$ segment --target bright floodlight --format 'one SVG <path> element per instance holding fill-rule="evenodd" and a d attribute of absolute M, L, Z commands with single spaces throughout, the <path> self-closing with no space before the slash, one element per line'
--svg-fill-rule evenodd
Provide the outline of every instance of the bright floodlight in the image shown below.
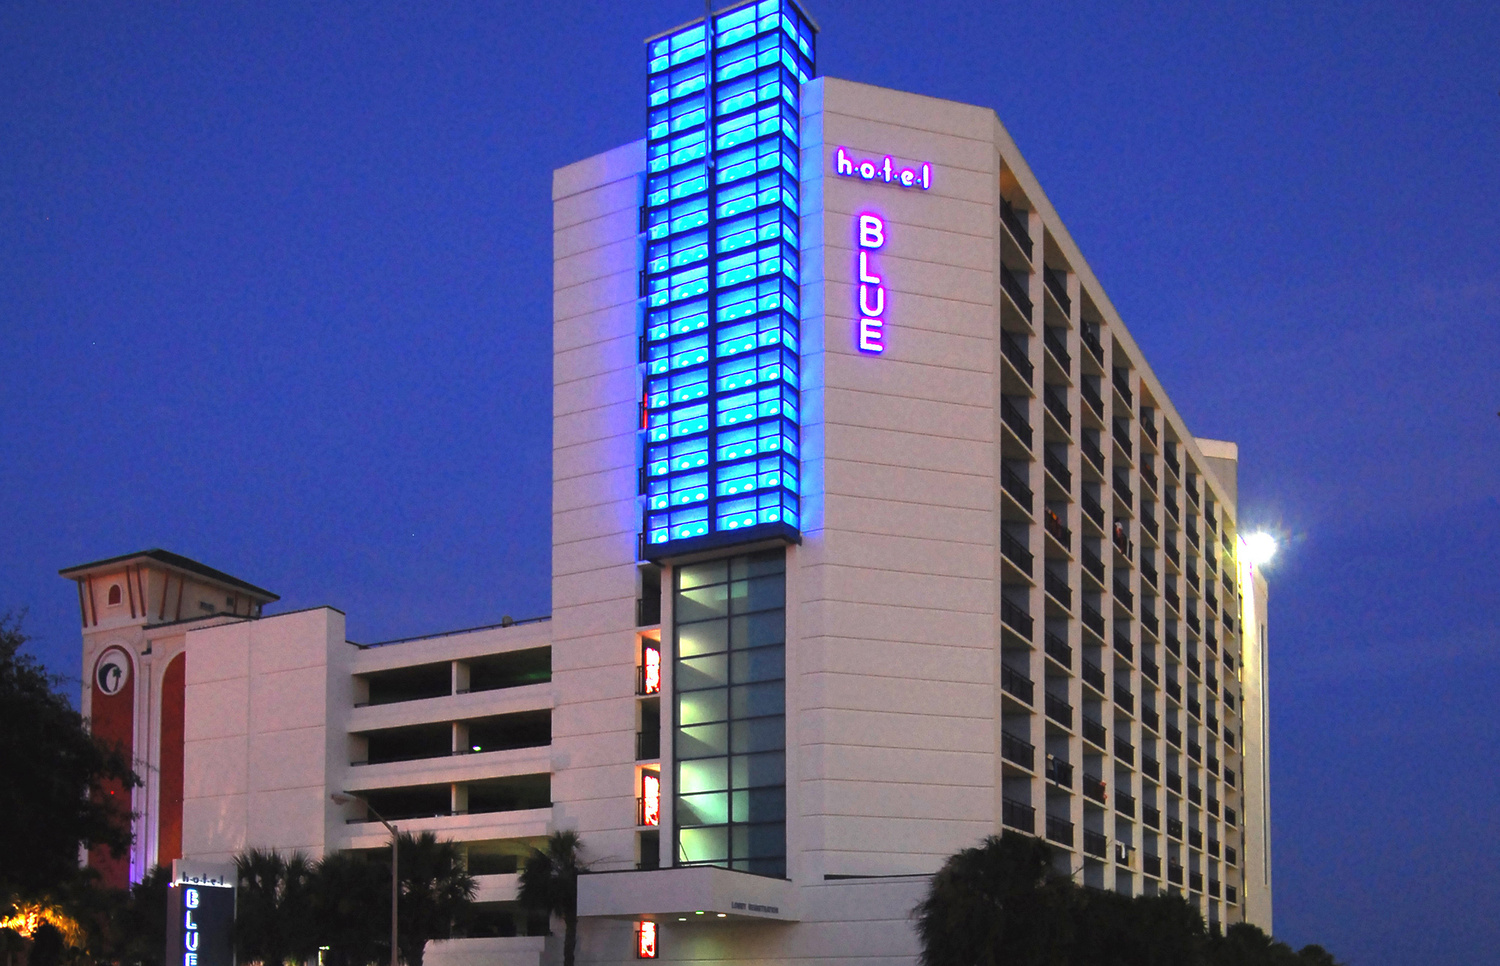
<path fill-rule="evenodd" d="M 1262 532 L 1257 532 L 1246 537 L 1245 541 L 1248 561 L 1253 565 L 1260 566 L 1269 562 L 1274 556 L 1277 550 L 1277 543 L 1274 537 L 1270 534 Z"/>

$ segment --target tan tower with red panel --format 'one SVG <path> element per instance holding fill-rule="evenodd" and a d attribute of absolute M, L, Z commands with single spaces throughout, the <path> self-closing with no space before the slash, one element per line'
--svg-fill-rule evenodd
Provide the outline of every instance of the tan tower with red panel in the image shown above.
<path fill-rule="evenodd" d="M 140 879 L 148 868 L 181 857 L 184 778 L 184 711 L 187 631 L 260 615 L 262 606 L 280 599 L 276 594 L 177 554 L 154 549 L 63 569 L 60 574 L 77 583 L 83 638 L 83 687 L 80 706 L 95 735 L 124 749 L 144 785 L 131 791 L 117 785 L 105 789 L 123 819 L 133 822 L 134 841 L 128 856 L 116 857 L 99 848 L 90 852 L 87 863 L 100 871 L 106 884 L 120 888 Z"/>

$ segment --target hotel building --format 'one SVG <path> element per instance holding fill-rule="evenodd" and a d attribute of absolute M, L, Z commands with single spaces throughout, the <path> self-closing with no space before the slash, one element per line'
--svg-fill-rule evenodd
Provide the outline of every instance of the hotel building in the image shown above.
<path fill-rule="evenodd" d="M 1212 922 L 1271 924 L 1266 695 L 1266 582 L 1243 559 L 1236 519 L 1237 447 L 1192 435 L 993 110 L 816 75 L 816 26 L 793 0 L 730 6 L 648 41 L 647 137 L 554 172 L 553 608 L 550 617 L 379 644 L 350 643 L 333 607 L 262 616 L 274 594 L 158 550 L 72 568 L 84 621 L 85 707 L 101 730 L 131 743 L 148 781 L 134 795 L 138 837 L 122 880 L 175 857 L 223 861 L 243 848 L 378 849 L 388 836 L 362 803 L 330 800 L 348 790 L 396 825 L 460 841 L 481 884 L 478 937 L 433 944 L 432 962 L 537 962 L 556 953 L 514 906 L 516 863 L 552 829 L 577 829 L 595 873 L 580 884 L 580 960 L 916 960 L 912 910 L 945 857 L 1007 828 L 1046 838 L 1079 883 L 1129 894 L 1181 893 Z"/>

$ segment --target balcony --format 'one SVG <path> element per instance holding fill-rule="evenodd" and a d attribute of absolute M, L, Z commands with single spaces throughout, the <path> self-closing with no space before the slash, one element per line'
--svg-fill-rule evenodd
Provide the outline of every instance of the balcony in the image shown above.
<path fill-rule="evenodd" d="M 660 729 L 636 732 L 636 761 L 642 761 L 654 760 L 660 758 Z"/>
<path fill-rule="evenodd" d="M 1223 774 L 1223 779 L 1226 785 L 1231 789 L 1236 787 L 1237 779 L 1236 771 L 1225 767 Z"/>
<path fill-rule="evenodd" d="M 1097 445 L 1085 435 L 1081 443 L 1081 449 L 1084 456 L 1097 472 L 1102 475 L 1104 468 L 1104 456 Z"/>
<path fill-rule="evenodd" d="M 1071 609 L 1071 590 L 1065 578 L 1058 575 L 1050 569 L 1046 569 L 1044 580 L 1046 592 L 1059 602 L 1066 609 Z"/>
<path fill-rule="evenodd" d="M 1033 243 L 1024 220 L 1014 207 L 1002 198 L 1000 203 L 1002 221 L 1029 261 L 1033 256 Z"/>
<path fill-rule="evenodd" d="M 1070 848 L 1074 845 L 1073 825 L 1070 821 L 1056 816 L 1047 815 L 1046 836 L 1048 840 L 1064 845 Z"/>
<path fill-rule="evenodd" d="M 1071 647 L 1064 638 L 1049 629 L 1045 635 L 1044 646 L 1046 654 L 1063 666 L 1071 669 Z"/>
<path fill-rule="evenodd" d="M 1012 430 L 1029 450 L 1032 445 L 1033 438 L 1032 429 L 1026 416 L 1009 396 L 1002 396 L 1001 403 L 1001 409 L 1002 421 Z"/>
<path fill-rule="evenodd" d="M 1084 796 L 1098 803 L 1103 804 L 1107 802 L 1107 788 L 1104 780 L 1085 774 L 1082 779 L 1082 789 Z"/>
<path fill-rule="evenodd" d="M 1113 532 L 1113 543 L 1117 550 L 1128 559 L 1134 558 L 1134 544 L 1128 538 L 1124 524 L 1117 520 Z M 1118 473 L 1115 480 L 1119 481 Z"/>
<path fill-rule="evenodd" d="M 1033 304 L 1027 293 L 1026 287 L 1010 268 L 1002 264 L 1000 271 L 1002 289 L 1014 302 L 1023 315 L 1030 321 L 1033 311 Z"/>
<path fill-rule="evenodd" d="M 1169 744 L 1180 749 L 1182 742 L 1182 731 L 1177 727 L 1169 723 L 1166 727 L 1165 738 Z"/>
<path fill-rule="evenodd" d="M 1143 656 L 1141 663 L 1141 667 L 1143 678 L 1154 683 L 1159 680 L 1160 670 L 1155 661 L 1148 657 Z"/>
<path fill-rule="evenodd" d="M 1022 377 L 1028 386 L 1033 385 L 1034 367 L 1027 357 L 1027 353 L 1025 348 L 1014 334 L 1005 330 L 1001 330 L 1001 343 L 1002 353 Z"/>
<path fill-rule="evenodd" d="M 1125 582 L 1121 579 L 1121 575 L 1117 571 L 1113 584 L 1113 591 L 1116 598 L 1128 610 L 1133 610 L 1134 604 L 1134 595 Z"/>
<path fill-rule="evenodd" d="M 1143 754 L 1142 759 L 1141 770 L 1143 774 L 1153 779 L 1159 781 L 1160 777 L 1160 764 L 1157 759 L 1149 755 Z"/>
<path fill-rule="evenodd" d="M 1082 321 L 1080 336 L 1082 344 L 1090 351 L 1098 363 L 1103 364 L 1103 349 L 1098 324 L 1087 321 Z"/>
<path fill-rule="evenodd" d="M 1147 728 L 1154 732 L 1159 732 L 1160 724 L 1160 718 L 1159 714 L 1155 709 L 1147 707 L 1143 707 L 1141 713 L 1142 724 Z"/>
<path fill-rule="evenodd" d="M 1188 798 L 1193 804 L 1202 806 L 1202 787 L 1190 782 L 1188 786 Z"/>
<path fill-rule="evenodd" d="M 1188 499 L 1195 507 L 1200 505 L 1200 500 L 1197 489 L 1196 482 L 1190 475 L 1188 480 L 1188 484 L 1185 488 L 1185 493 Z"/>
<path fill-rule="evenodd" d="M 1216 898 L 1220 895 L 1220 884 L 1219 880 L 1209 878 L 1209 895 Z"/>
<path fill-rule="evenodd" d="M 1117 682 L 1114 687 L 1113 692 L 1116 705 L 1124 710 L 1128 713 L 1134 713 L 1134 698 L 1129 689 L 1122 684 Z"/>
<path fill-rule="evenodd" d="M 1190 612 L 1186 615 L 1186 621 L 1190 629 L 1196 634 L 1201 634 L 1201 622 L 1197 616 Z"/>
<path fill-rule="evenodd" d="M 1226 847 L 1224 851 L 1224 859 L 1227 864 L 1231 866 L 1236 866 L 1238 862 L 1237 850 L 1231 847 Z"/>
<path fill-rule="evenodd" d="M 1083 680 L 1101 694 L 1105 694 L 1105 674 L 1101 668 L 1085 658 L 1082 662 L 1082 674 Z"/>
<path fill-rule="evenodd" d="M 1113 475 L 1113 488 L 1116 495 L 1124 504 L 1127 508 L 1133 506 L 1133 497 L 1130 489 L 1128 480 L 1123 477 L 1117 470 Z"/>
<path fill-rule="evenodd" d="M 1070 314 L 1071 308 L 1070 298 L 1067 293 L 1066 272 L 1058 272 L 1044 265 L 1043 270 L 1043 278 L 1045 286 L 1057 301 L 1066 316 Z"/>
<path fill-rule="evenodd" d="M 1156 474 L 1149 461 L 1143 461 L 1140 469 L 1141 477 L 1149 486 L 1153 492 L 1159 492 L 1159 481 Z"/>
<path fill-rule="evenodd" d="M 1072 707 L 1066 700 L 1048 692 L 1045 696 L 1045 713 L 1049 719 L 1070 729 L 1072 728 Z"/>
<path fill-rule="evenodd" d="M 1101 614 L 1088 603 L 1083 603 L 1082 608 L 1082 621 L 1085 627 L 1092 631 L 1102 640 L 1105 633 L 1105 622 Z"/>
<path fill-rule="evenodd" d="M 1007 464 L 1002 463 L 1001 472 L 1001 478 L 1002 488 L 1029 513 L 1032 511 L 1034 496 L 1033 492 L 1019 473 Z"/>
<path fill-rule="evenodd" d="M 1044 452 L 1043 462 L 1045 468 L 1065 491 L 1071 492 L 1071 474 L 1062 458 L 1049 449 Z"/>
<path fill-rule="evenodd" d="M 1081 555 L 1083 569 L 1102 585 L 1105 581 L 1104 566 L 1103 562 L 1097 553 L 1092 550 L 1088 545 L 1084 545 Z"/>
<path fill-rule="evenodd" d="M 1168 881 L 1175 884 L 1179 885 L 1183 884 L 1184 868 L 1179 864 L 1168 862 Z"/>
<path fill-rule="evenodd" d="M 1044 328 L 1044 344 L 1064 371 L 1071 372 L 1071 355 L 1066 351 L 1064 336 L 1061 334 L 1064 330 L 1049 326 Z"/>
<path fill-rule="evenodd" d="M 1224 820 L 1226 824 L 1231 827 L 1237 827 L 1237 814 L 1235 810 L 1227 807 L 1224 810 Z"/>
<path fill-rule="evenodd" d="M 1201 873 L 1191 873 L 1189 876 L 1189 889 L 1193 892 L 1202 892 L 1202 887 L 1203 877 Z"/>
<path fill-rule="evenodd" d="M 1189 541 L 1194 547 L 1201 547 L 1201 541 L 1199 533 L 1193 523 L 1189 522 L 1186 527 L 1186 534 Z"/>
<path fill-rule="evenodd" d="M 1117 794 L 1115 806 L 1116 811 L 1129 817 L 1134 818 L 1136 814 L 1136 801 L 1134 797 L 1122 792 Z"/>
<path fill-rule="evenodd" d="M 1159 830 L 1160 826 L 1161 818 L 1159 810 L 1150 806 L 1143 806 L 1142 811 L 1142 821 L 1144 825 L 1153 829 Z"/>
<path fill-rule="evenodd" d="M 1167 833 L 1171 838 L 1181 839 L 1183 834 L 1183 824 L 1181 820 L 1169 818 L 1167 821 Z"/>
<path fill-rule="evenodd" d="M 1133 744 L 1121 736 L 1117 735 L 1115 741 L 1114 751 L 1117 758 L 1129 764 L 1134 764 L 1135 758 L 1135 748 Z"/>
<path fill-rule="evenodd" d="M 1197 829 L 1190 829 L 1188 832 L 1187 840 L 1190 847 L 1201 851 L 1203 842 L 1203 837 L 1201 831 Z"/>
<path fill-rule="evenodd" d="M 1084 714 L 1082 718 L 1082 731 L 1083 737 L 1101 749 L 1107 747 L 1107 732 L 1104 725 Z"/>
<path fill-rule="evenodd" d="M 1115 626 L 1114 643 L 1114 648 L 1125 660 L 1130 661 L 1134 660 L 1133 646 L 1124 627 L 1118 621 Z"/>
<path fill-rule="evenodd" d="M 1046 779 L 1060 786 L 1072 789 L 1073 785 L 1073 766 L 1067 761 L 1048 754 L 1045 764 L 1045 775 Z"/>
<path fill-rule="evenodd" d="M 1108 841 L 1105 835 L 1085 829 L 1083 833 L 1083 848 L 1085 853 L 1102 859 L 1107 857 L 1108 849 Z"/>
<path fill-rule="evenodd" d="M 1187 751 L 1189 758 L 1196 762 L 1201 761 L 1202 751 L 1201 745 L 1197 742 L 1190 739 L 1188 742 Z"/>
<path fill-rule="evenodd" d="M 1163 455 L 1164 461 L 1174 476 L 1180 478 L 1181 474 L 1180 464 L 1174 453 L 1174 447 L 1169 443 Z"/>
<path fill-rule="evenodd" d="M 1133 407 L 1133 396 L 1129 384 L 1129 370 L 1117 367 L 1113 371 L 1113 385 L 1129 407 Z"/>
<path fill-rule="evenodd" d="M 1143 612 L 1141 616 L 1141 622 L 1144 629 L 1154 636 L 1159 636 L 1159 622 L 1156 616 L 1149 612 Z"/>
<path fill-rule="evenodd" d="M 1133 456 L 1133 448 L 1129 438 L 1128 429 L 1122 422 L 1116 419 L 1113 423 L 1112 434 L 1114 439 L 1126 456 L 1128 458 Z"/>
<path fill-rule="evenodd" d="M 1155 426 L 1155 420 L 1154 415 L 1147 407 L 1143 406 L 1140 412 L 1140 417 L 1142 429 L 1145 434 L 1154 444 L 1159 442 L 1158 432 Z"/>
<path fill-rule="evenodd" d="M 1161 860 L 1159 855 L 1147 855 L 1143 857 L 1143 871 L 1148 875 L 1159 879 L 1161 876 Z"/>
<path fill-rule="evenodd" d="M 1176 589 L 1169 584 L 1164 593 L 1164 597 L 1168 605 L 1180 614 L 1181 611 L 1181 600 L 1180 595 Z"/>
<path fill-rule="evenodd" d="M 1216 797 L 1211 794 L 1207 798 L 1206 810 L 1210 815 L 1215 817 L 1219 814 L 1220 802 Z"/>
<path fill-rule="evenodd" d="M 1052 415 L 1065 432 L 1071 434 L 1071 417 L 1068 411 L 1065 399 L 1052 385 L 1044 385 L 1043 392 L 1044 403 L 1048 412 Z"/>
<path fill-rule="evenodd" d="M 1182 696 L 1182 689 L 1180 683 L 1170 678 L 1166 681 L 1165 688 L 1168 697 L 1180 703 Z"/>
<path fill-rule="evenodd" d="M 1008 798 L 1002 798 L 1002 820 L 1004 825 L 1031 834 L 1035 834 L 1035 810 L 1031 805 Z"/>
<path fill-rule="evenodd" d="M 1150 510 L 1143 506 L 1141 514 L 1141 527 L 1143 532 L 1150 535 L 1156 542 L 1160 543 L 1160 538 L 1158 522 L 1155 516 Z"/>
<path fill-rule="evenodd" d="M 1034 559 L 1033 555 L 1022 542 L 1008 531 L 1001 530 L 1001 554 L 1028 575 L 1032 573 Z"/>
<path fill-rule="evenodd" d="M 1211 837 L 1208 840 L 1208 853 L 1213 857 L 1218 858 L 1220 854 L 1220 841 Z"/>
<path fill-rule="evenodd" d="M 1035 749 L 1031 743 L 1007 732 L 1002 732 L 1001 739 L 1001 756 L 1005 760 L 1029 770 L 1034 769 Z"/>
<path fill-rule="evenodd" d="M 1033 702 L 1034 684 L 1025 674 L 1006 665 L 1002 665 L 1001 674 L 1001 689 L 1029 706 Z"/>
<path fill-rule="evenodd" d="M 1172 536 L 1165 545 L 1164 550 L 1167 559 L 1176 567 L 1180 570 L 1181 566 L 1181 557 L 1176 545 L 1175 536 Z"/>
<path fill-rule="evenodd" d="M 1003 623 L 1029 641 L 1032 635 L 1033 620 L 1026 610 L 1006 597 L 1001 599 L 1001 617 Z"/>
<path fill-rule="evenodd" d="M 1080 394 L 1085 403 L 1092 409 L 1098 418 L 1103 419 L 1103 401 L 1098 391 L 1094 389 L 1089 380 L 1085 379 L 1080 384 Z"/>

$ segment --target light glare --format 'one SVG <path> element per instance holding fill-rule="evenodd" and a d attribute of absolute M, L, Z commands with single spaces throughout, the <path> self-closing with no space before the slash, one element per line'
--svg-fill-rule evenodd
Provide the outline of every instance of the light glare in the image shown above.
<path fill-rule="evenodd" d="M 1278 548 L 1276 539 L 1270 533 L 1258 532 L 1248 536 L 1245 540 L 1247 559 L 1253 566 L 1261 566 L 1269 562 L 1274 556 Z"/>

